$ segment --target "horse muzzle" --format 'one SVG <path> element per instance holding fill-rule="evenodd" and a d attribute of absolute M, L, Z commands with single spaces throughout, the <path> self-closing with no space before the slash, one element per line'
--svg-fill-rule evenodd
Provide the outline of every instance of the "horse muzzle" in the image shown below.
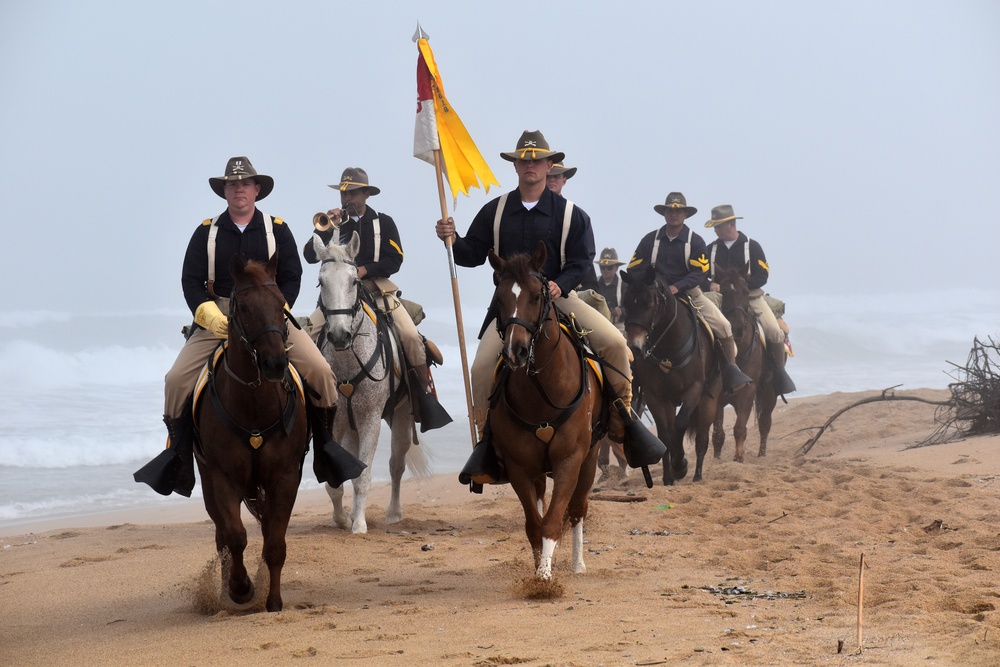
<path fill-rule="evenodd" d="M 336 351 L 343 351 L 349 349 L 353 342 L 353 335 L 350 331 L 346 331 L 335 333 L 331 331 L 327 333 L 326 338 Z"/>

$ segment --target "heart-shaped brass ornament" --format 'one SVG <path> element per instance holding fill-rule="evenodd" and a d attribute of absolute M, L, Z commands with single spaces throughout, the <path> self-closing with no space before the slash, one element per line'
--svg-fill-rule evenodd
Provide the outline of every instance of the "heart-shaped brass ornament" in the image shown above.
<path fill-rule="evenodd" d="M 553 426 L 549 424 L 544 424 L 536 429 L 535 433 L 537 437 L 545 443 L 549 443 L 553 437 L 555 430 Z"/>
<path fill-rule="evenodd" d="M 264 440 L 262 436 L 258 434 L 252 434 L 249 440 L 249 444 L 255 449 L 259 448 L 263 443 Z"/>
<path fill-rule="evenodd" d="M 350 397 L 354 390 L 354 385 L 349 382 L 343 382 L 338 385 L 338 390 L 342 395 L 346 397 Z"/>

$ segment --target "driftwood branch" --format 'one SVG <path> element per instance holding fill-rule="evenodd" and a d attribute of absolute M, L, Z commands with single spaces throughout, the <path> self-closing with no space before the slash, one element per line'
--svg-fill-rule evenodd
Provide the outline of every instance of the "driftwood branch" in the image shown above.
<path fill-rule="evenodd" d="M 880 395 L 859 400 L 837 411 L 823 426 L 819 428 L 818 432 L 798 449 L 795 454 L 800 455 L 806 454 L 816 443 L 822 435 L 832 424 L 837 418 L 849 410 L 859 406 L 873 403 L 891 401 L 915 401 L 945 407 L 949 407 L 954 405 L 952 401 L 934 401 L 914 396 L 897 395 L 893 392 L 900 384 L 882 390 Z"/>

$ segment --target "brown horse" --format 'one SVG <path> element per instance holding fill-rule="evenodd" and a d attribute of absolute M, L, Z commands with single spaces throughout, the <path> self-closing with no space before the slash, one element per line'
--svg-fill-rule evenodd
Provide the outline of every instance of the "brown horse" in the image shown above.
<path fill-rule="evenodd" d="M 235 281 L 231 298 L 228 343 L 213 372 L 208 373 L 203 399 L 195 412 L 196 450 L 206 508 L 216 527 L 216 547 L 222 557 L 227 549 L 232 561 L 228 586 L 229 597 L 239 605 L 252 601 L 255 591 L 242 559 L 248 537 L 239 512 L 242 501 L 260 523 L 263 540 L 263 558 L 271 575 L 266 604 L 267 611 L 281 611 L 281 570 L 286 558 L 285 536 L 301 477 L 309 431 L 302 387 L 287 362 L 284 298 L 275 281 L 277 263 L 275 254 L 267 264 L 251 261 L 245 266 L 237 255 L 229 265 Z"/>
<path fill-rule="evenodd" d="M 620 273 L 628 286 L 622 307 L 626 314 L 625 335 L 634 357 L 632 365 L 633 375 L 656 425 L 658 435 L 668 449 L 663 458 L 663 484 L 670 485 L 686 476 L 688 467 L 684 451 L 684 437 L 692 423 L 695 429 L 696 469 L 693 481 L 701 481 L 711 426 L 715 418 L 716 404 L 722 388 L 722 380 L 710 334 L 698 321 L 693 310 L 683 304 L 656 277 L 652 267 Z"/>
<path fill-rule="evenodd" d="M 735 461 L 744 462 L 744 447 L 748 431 L 747 424 L 751 411 L 755 406 L 760 442 L 758 456 L 765 456 L 767 440 L 772 422 L 772 413 L 777 401 L 777 395 L 774 389 L 773 369 L 768 359 L 766 344 L 754 313 L 750 305 L 749 288 L 746 281 L 747 269 L 716 268 L 716 277 L 722 297 L 721 311 L 730 322 L 738 351 L 737 364 L 744 373 L 752 378 L 753 382 L 723 396 L 719 403 L 713 428 L 712 441 L 715 458 L 720 458 L 725 439 L 724 420 L 724 409 L 726 405 L 733 405 L 736 419 L 732 430 L 735 443 Z"/>
<path fill-rule="evenodd" d="M 525 530 L 533 552 L 538 580 L 551 580 L 553 554 L 568 518 L 572 531 L 572 572 L 583 573 L 583 522 L 588 510 L 588 496 L 595 477 L 598 448 L 594 446 L 602 434 L 603 393 L 597 375 L 578 345 L 576 337 L 561 327 L 550 295 L 548 282 L 540 272 L 546 258 L 546 248 L 541 242 L 533 255 L 518 254 L 505 261 L 490 251 L 489 258 L 498 280 L 495 296 L 498 307 L 498 328 L 503 341 L 502 364 L 491 400 L 490 423 L 493 443 L 525 512 Z M 549 505 L 543 513 L 547 474 L 554 479 Z"/>

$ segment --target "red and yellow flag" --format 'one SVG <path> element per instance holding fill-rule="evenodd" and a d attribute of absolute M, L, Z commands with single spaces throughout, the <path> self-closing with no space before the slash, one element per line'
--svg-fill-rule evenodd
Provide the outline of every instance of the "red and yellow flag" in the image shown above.
<path fill-rule="evenodd" d="M 459 191 L 468 196 L 469 187 L 480 187 L 480 180 L 487 193 L 490 185 L 500 185 L 457 114 L 445 96 L 443 84 L 426 36 L 418 38 L 417 85 L 418 99 L 414 143 L 414 156 L 434 165 L 434 150 L 441 150 L 444 173 L 454 198 Z"/>

